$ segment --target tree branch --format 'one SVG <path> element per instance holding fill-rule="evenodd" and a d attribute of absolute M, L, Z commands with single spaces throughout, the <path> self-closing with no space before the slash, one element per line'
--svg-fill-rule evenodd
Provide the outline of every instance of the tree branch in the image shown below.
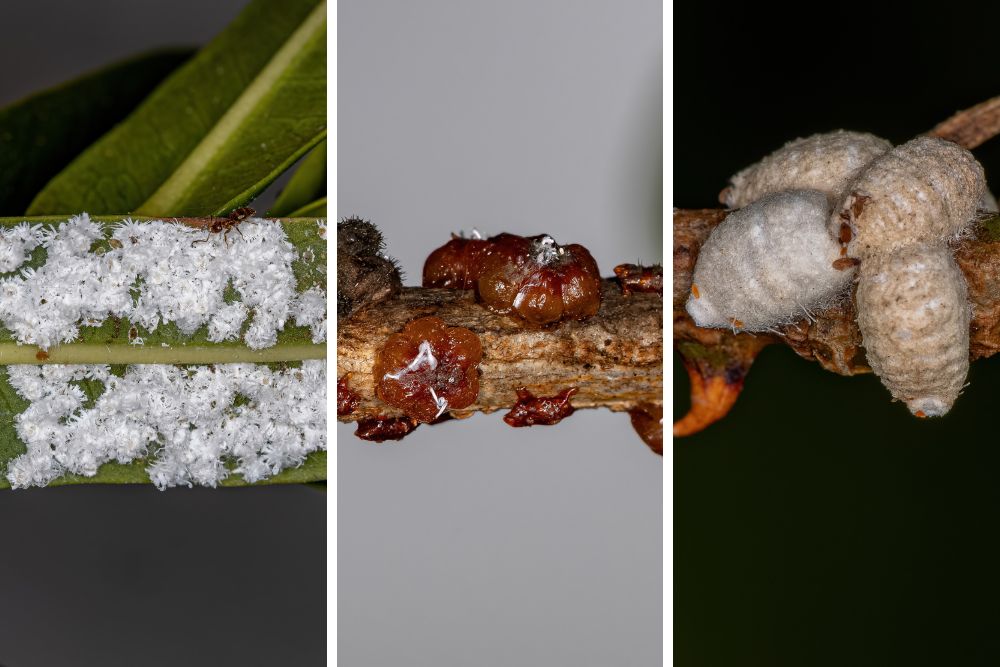
<path fill-rule="evenodd" d="M 814 314 L 814 318 L 783 327 L 778 335 L 741 333 L 697 327 L 685 311 L 695 263 L 701 247 L 711 231 L 730 212 L 723 209 L 675 209 L 673 220 L 673 306 L 674 340 L 691 380 L 691 407 L 689 413 L 674 424 L 674 436 L 692 435 L 726 415 L 742 389 L 744 379 L 756 357 L 765 346 L 776 343 L 786 344 L 802 357 L 819 362 L 825 369 L 845 376 L 870 372 L 855 319 L 853 292 L 837 306 Z M 967 280 L 970 300 L 974 309 L 970 332 L 970 356 L 972 360 L 990 356 L 1000 350 L 1000 216 L 978 223 L 973 232 L 954 245 L 956 259 Z M 1000 100 L 999 96 L 955 114 L 927 134 L 951 141 L 971 150 L 1000 133 Z"/>
<path fill-rule="evenodd" d="M 483 349 L 479 394 L 475 404 L 451 414 L 462 419 L 477 411 L 488 412 L 510 409 L 517 400 L 516 389 L 526 387 L 537 396 L 551 396 L 575 386 L 571 402 L 575 409 L 603 407 L 616 411 L 629 411 L 643 404 L 662 407 L 663 306 L 660 294 L 634 293 L 625 298 L 616 280 L 602 280 L 602 303 L 598 315 L 580 322 L 564 322 L 550 329 L 528 329 L 510 317 L 494 314 L 475 301 L 471 291 L 406 287 L 399 296 L 371 306 L 339 321 L 337 347 L 337 378 L 351 374 L 347 385 L 360 399 L 352 413 L 337 417 L 342 421 L 356 421 L 382 416 L 402 416 L 402 412 L 383 403 L 375 396 L 373 376 L 374 355 L 390 335 L 399 332 L 408 321 L 425 316 L 439 316 L 451 326 L 462 326 L 479 335 Z"/>

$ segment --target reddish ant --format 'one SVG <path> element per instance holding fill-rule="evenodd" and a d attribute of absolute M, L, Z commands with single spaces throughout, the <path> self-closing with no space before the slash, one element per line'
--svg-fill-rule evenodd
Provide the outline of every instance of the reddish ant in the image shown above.
<path fill-rule="evenodd" d="M 212 217 L 208 228 L 208 234 L 205 239 L 200 239 L 192 242 L 192 248 L 196 243 L 206 242 L 210 239 L 212 234 L 223 233 L 223 239 L 228 247 L 228 233 L 234 229 L 240 234 L 241 238 L 245 238 L 239 228 L 239 224 L 243 221 L 253 216 L 256 212 L 253 208 L 247 207 L 242 207 L 234 210 L 227 217 Z"/>

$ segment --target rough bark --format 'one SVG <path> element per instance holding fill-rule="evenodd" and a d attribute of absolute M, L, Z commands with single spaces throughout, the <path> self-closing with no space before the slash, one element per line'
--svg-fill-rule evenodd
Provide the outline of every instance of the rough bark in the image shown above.
<path fill-rule="evenodd" d="M 514 319 L 491 312 L 475 301 L 471 291 L 406 287 L 398 297 L 370 307 L 338 322 L 337 359 L 338 379 L 351 372 L 347 385 L 360 399 L 352 413 L 338 417 L 342 421 L 354 421 L 381 416 L 402 416 L 402 412 L 383 403 L 375 396 L 373 370 L 375 354 L 390 335 L 401 330 L 406 323 L 418 317 L 438 316 L 450 326 L 466 327 L 479 335 L 483 349 L 479 395 L 473 406 L 452 412 L 452 417 L 463 418 L 477 411 L 487 412 L 510 409 L 517 400 L 517 389 L 525 387 L 538 396 L 552 396 L 575 386 L 572 402 L 575 409 L 603 407 L 616 411 L 628 411 L 644 403 L 662 407 L 663 367 L 663 302 L 661 294 L 634 293 L 626 297 L 617 282 L 608 278 L 602 281 L 602 304 L 598 315 L 580 322 L 564 322 L 556 327 L 528 329 Z"/>

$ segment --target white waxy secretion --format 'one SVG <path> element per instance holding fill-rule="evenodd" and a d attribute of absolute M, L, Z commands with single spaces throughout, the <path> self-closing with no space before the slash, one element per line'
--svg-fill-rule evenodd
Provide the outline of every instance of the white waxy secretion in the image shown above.
<path fill-rule="evenodd" d="M 731 214 L 712 231 L 700 251 L 694 272 L 692 292 L 687 302 L 687 310 L 699 326 L 760 331 L 807 317 L 810 310 L 832 304 L 848 287 L 853 271 L 834 268 L 834 264 L 840 257 L 840 246 L 829 236 L 826 227 L 830 209 L 826 194 L 813 190 L 795 190 L 768 195 Z"/>
<path fill-rule="evenodd" d="M 31 404 L 15 418 L 16 431 L 28 451 L 10 462 L 6 476 L 13 487 L 43 486 L 66 473 L 94 476 L 102 464 L 112 461 L 126 463 L 149 456 L 154 457 L 146 469 L 152 482 L 160 489 L 180 485 L 216 486 L 234 472 L 242 475 L 247 482 L 256 482 L 301 464 L 309 453 L 326 449 L 326 364 L 322 361 L 303 361 L 301 367 L 274 371 L 263 365 L 241 364 L 189 367 L 166 365 L 131 365 L 120 378 L 106 365 L 8 365 L 9 384 Z M 103 384 L 103 390 L 95 401 L 89 402 L 79 383 L 90 380 Z"/>
<path fill-rule="evenodd" d="M 216 235 L 205 243 L 191 244 L 207 238 L 205 232 L 172 222 L 121 222 L 113 231 L 107 250 L 92 249 L 96 241 L 105 239 L 102 227 L 83 214 L 57 226 L 19 226 L 0 234 L 0 259 L 10 259 L 0 268 L 15 274 L 0 278 L 0 320 L 19 342 L 37 345 L 43 349 L 78 338 L 80 325 L 96 326 L 109 317 L 124 317 L 152 332 L 162 323 L 174 322 L 183 333 L 190 334 L 207 325 L 211 342 L 237 339 L 247 318 L 253 315 L 242 342 L 256 350 L 276 344 L 278 333 L 290 318 L 310 328 L 315 343 L 326 339 L 325 293 L 316 287 L 297 295 L 292 263 L 297 257 L 279 222 L 250 218 L 239 225 L 240 234 Z M 19 268 L 28 259 L 27 252 L 40 244 L 47 252 L 46 262 L 38 268 Z M 228 304 L 223 296 L 228 284 L 239 294 L 239 304 Z"/>

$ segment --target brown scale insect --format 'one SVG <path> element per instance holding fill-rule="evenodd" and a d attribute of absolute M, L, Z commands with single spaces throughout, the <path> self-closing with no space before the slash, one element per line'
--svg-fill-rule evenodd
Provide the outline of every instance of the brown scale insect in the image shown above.
<path fill-rule="evenodd" d="M 615 267 L 614 271 L 621 287 L 623 296 L 628 296 L 634 292 L 657 293 L 662 295 L 663 289 L 663 270 L 661 265 L 655 265 L 646 267 L 634 264 L 622 264 Z M 692 285 L 692 294 L 698 299 L 697 285 Z"/>
<path fill-rule="evenodd" d="M 45 361 L 49 359 L 49 354 L 44 350 L 38 349 L 35 356 L 38 361 Z"/>
<path fill-rule="evenodd" d="M 629 411 L 630 417 L 633 427 L 642 440 L 648 445 L 653 452 L 661 456 L 663 455 L 663 425 L 662 421 L 663 413 L 662 406 L 647 404 L 641 404 Z"/>
<path fill-rule="evenodd" d="M 193 241 L 191 245 L 192 247 L 196 244 L 206 242 L 210 239 L 212 234 L 217 234 L 222 233 L 224 241 L 228 247 L 228 234 L 231 230 L 235 230 L 240 234 L 241 238 L 245 238 L 239 228 L 239 224 L 243 221 L 255 215 L 256 211 L 252 208 L 248 207 L 242 207 L 234 210 L 227 217 L 212 217 L 207 229 L 208 233 L 206 238 Z"/>
<path fill-rule="evenodd" d="M 361 400 L 359 396 L 347 386 L 352 373 L 347 373 L 337 381 L 337 411 L 338 417 L 349 415 L 354 412 Z"/>
<path fill-rule="evenodd" d="M 552 397 L 537 397 L 524 386 L 517 390 L 517 400 L 510 411 L 502 418 L 507 424 L 513 427 L 520 427 L 538 425 L 554 425 L 575 411 L 569 401 L 570 397 L 578 391 L 575 387 L 564 390 Z"/>
<path fill-rule="evenodd" d="M 393 417 L 380 416 L 359 421 L 355 433 L 356 437 L 366 440 L 380 443 L 389 440 L 399 441 L 418 427 L 419 423 L 416 419 L 409 417 Z"/>

